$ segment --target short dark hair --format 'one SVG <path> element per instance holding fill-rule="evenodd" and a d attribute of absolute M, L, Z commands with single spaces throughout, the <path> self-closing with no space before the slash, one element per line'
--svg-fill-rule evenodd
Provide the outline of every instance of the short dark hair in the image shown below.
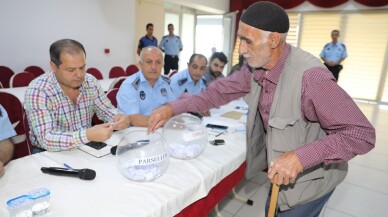
<path fill-rule="evenodd" d="M 211 57 L 210 60 L 211 63 L 214 59 L 218 59 L 225 64 L 229 63 L 228 62 L 226 55 L 222 52 L 214 52 Z"/>
<path fill-rule="evenodd" d="M 169 23 L 167 27 L 169 28 L 170 26 L 173 27 L 174 27 L 172 23 L 170 23 L 170 25 Z"/>
<path fill-rule="evenodd" d="M 82 44 L 79 42 L 75 40 L 71 39 L 62 39 L 55 42 L 51 45 L 49 50 L 50 54 L 50 60 L 58 67 L 62 63 L 60 59 L 60 54 L 64 52 L 66 53 L 73 54 L 77 54 L 83 52 L 86 57 L 86 52 Z"/>
<path fill-rule="evenodd" d="M 153 24 L 151 23 L 149 23 L 146 25 L 146 29 L 147 31 L 149 27 L 153 27 Z"/>
<path fill-rule="evenodd" d="M 207 65 L 208 62 L 207 59 L 204 55 L 200 54 L 198 54 L 194 53 L 194 55 L 193 53 L 189 60 L 189 64 L 190 64 L 194 61 L 194 57 L 195 59 L 196 57 L 205 59 Z"/>
<path fill-rule="evenodd" d="M 334 31 L 333 29 L 331 33 L 337 32 L 339 35 L 340 31 L 335 29 Z"/>

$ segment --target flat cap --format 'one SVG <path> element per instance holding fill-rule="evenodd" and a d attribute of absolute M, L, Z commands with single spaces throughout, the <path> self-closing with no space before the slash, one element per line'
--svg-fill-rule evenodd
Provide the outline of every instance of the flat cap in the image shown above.
<path fill-rule="evenodd" d="M 261 1 L 253 4 L 248 7 L 241 17 L 241 21 L 250 26 L 266 31 L 282 33 L 288 32 L 289 28 L 289 20 L 288 16 L 286 12 L 283 8 L 276 4 L 271 2 L 265 1 Z"/>

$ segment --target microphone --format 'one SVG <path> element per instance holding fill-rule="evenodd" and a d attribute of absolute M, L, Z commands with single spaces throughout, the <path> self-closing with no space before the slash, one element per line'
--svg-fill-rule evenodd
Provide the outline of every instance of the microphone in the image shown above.
<path fill-rule="evenodd" d="M 68 170 L 67 168 L 53 167 L 42 167 L 41 170 L 44 174 L 45 173 L 53 175 L 67 176 L 72 177 L 77 177 L 83 180 L 92 180 L 96 177 L 96 173 L 94 170 L 90 169 L 86 169 Z"/>

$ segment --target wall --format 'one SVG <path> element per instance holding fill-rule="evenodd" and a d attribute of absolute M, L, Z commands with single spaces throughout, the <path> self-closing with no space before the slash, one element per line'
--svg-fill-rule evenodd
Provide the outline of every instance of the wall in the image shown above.
<path fill-rule="evenodd" d="M 154 23 L 154 35 L 158 40 L 158 46 L 164 34 L 164 29 L 167 28 L 164 24 L 164 7 L 163 3 L 159 0 L 139 0 L 135 2 L 136 11 L 136 21 L 135 38 L 133 43 L 135 44 L 134 54 L 136 57 L 136 64 L 139 59 L 136 53 L 138 43 L 140 38 L 146 34 L 146 23 Z"/>
<path fill-rule="evenodd" d="M 164 2 L 171 3 L 184 6 L 187 7 L 192 8 L 206 12 L 213 14 L 223 14 L 229 12 L 230 0 L 179 0 L 163 0 Z"/>
<path fill-rule="evenodd" d="M 111 67 L 117 65 L 126 67 L 135 61 L 135 46 L 134 42 L 135 16 L 135 1 L 121 0 L 84 0 L 80 1 L 76 0 L 59 1 L 45 0 L 0 0 L 0 65 L 6 65 L 16 72 L 21 72 L 27 65 L 38 65 L 46 70 L 49 69 L 49 47 L 54 41 L 64 38 L 72 38 L 81 42 L 85 47 L 87 54 L 87 67 L 96 67 L 100 69 L 106 78 Z M 104 54 L 104 48 L 110 48 L 110 54 Z"/>

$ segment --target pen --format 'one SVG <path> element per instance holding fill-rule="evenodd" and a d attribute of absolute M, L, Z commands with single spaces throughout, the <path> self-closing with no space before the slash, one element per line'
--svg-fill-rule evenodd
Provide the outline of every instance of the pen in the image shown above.
<path fill-rule="evenodd" d="M 66 168 L 70 170 L 74 170 L 72 167 L 65 163 L 62 164 L 66 167 Z"/>

